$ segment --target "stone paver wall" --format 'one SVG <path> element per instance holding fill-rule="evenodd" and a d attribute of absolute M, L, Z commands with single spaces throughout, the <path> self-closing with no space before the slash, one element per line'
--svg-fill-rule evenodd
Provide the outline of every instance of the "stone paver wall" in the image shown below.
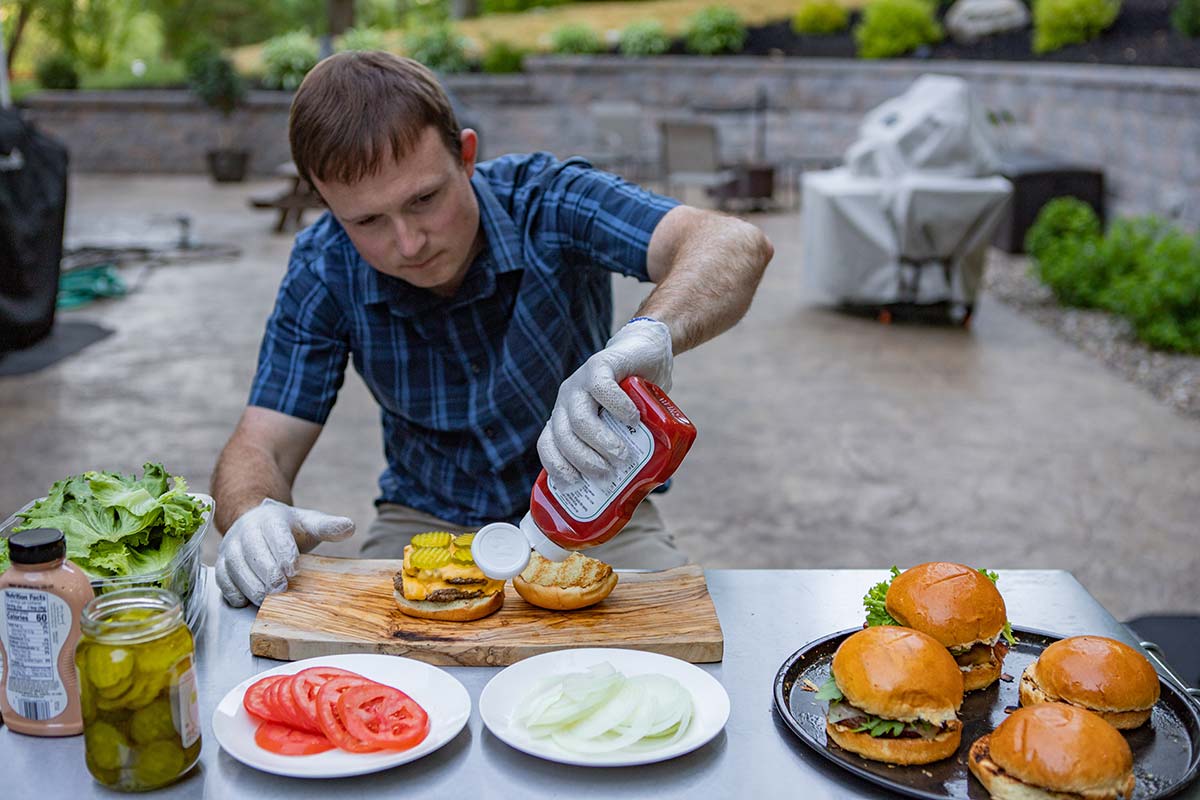
<path fill-rule="evenodd" d="M 529 59 L 526 74 L 514 76 L 452 75 L 446 82 L 483 133 L 486 154 L 544 149 L 563 155 L 591 152 L 594 138 L 588 111 L 593 102 L 634 101 L 644 107 L 644 156 L 653 162 L 658 152 L 657 124 L 662 118 L 698 116 L 718 124 L 724 156 L 732 161 L 753 155 L 755 125 L 752 115 L 742 109 L 752 105 L 760 88 L 767 96 L 766 153 L 768 160 L 837 157 L 853 139 L 858 121 L 867 110 L 902 91 L 926 71 L 969 78 L 989 110 L 1010 114 L 1013 122 L 1001 131 L 1009 145 L 1029 145 L 1104 167 L 1116 213 L 1167 213 L 1199 226 L 1200 222 L 1200 71 L 1084 65 L 1038 65 L 967 62 L 867 62 L 815 59 L 711 59 L 672 57 L 639 60 L 599 57 Z M 77 171 L 202 172 L 204 151 L 219 139 L 220 117 L 198 105 L 186 92 L 45 93 L 27 102 L 36 118 L 70 146 Z M 237 139 L 253 148 L 253 170 L 264 174 L 288 158 L 286 123 L 289 96 L 258 91 L 228 125 Z"/>

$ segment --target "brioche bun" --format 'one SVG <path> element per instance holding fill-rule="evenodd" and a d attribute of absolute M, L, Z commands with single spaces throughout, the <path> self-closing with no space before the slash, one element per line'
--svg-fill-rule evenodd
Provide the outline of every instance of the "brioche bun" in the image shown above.
<path fill-rule="evenodd" d="M 886 610 L 901 625 L 926 633 L 948 648 L 995 641 L 1007 621 L 1007 613 L 1003 599 L 993 582 L 975 569 L 959 564 L 944 562 L 928 562 L 908 569 L 893 580 L 886 595 Z"/>
<path fill-rule="evenodd" d="M 1097 636 L 1077 636 L 1055 642 L 1045 649 L 1036 661 L 1027 667 L 1020 683 L 1021 704 L 1027 706 L 1050 702 L 1062 702 L 1095 712 L 1115 727 L 1123 729 L 1137 728 L 1148 720 L 1154 705 L 1159 700 L 1160 686 L 1158 675 L 1146 658 L 1133 648 L 1116 640 Z"/>
<path fill-rule="evenodd" d="M 433 620 L 456 621 L 469 621 L 487 616 L 497 611 L 502 607 L 504 600 L 503 592 L 495 593 L 481 597 L 442 602 L 423 600 L 411 600 L 404 597 L 400 591 L 394 591 L 393 595 L 401 612 L 409 616 Z"/>
<path fill-rule="evenodd" d="M 955 720 L 963 699 L 963 679 L 957 664 L 946 649 L 930 636 L 911 629 L 891 626 L 865 628 L 849 636 L 839 647 L 833 658 L 832 671 L 837 685 L 848 703 L 870 714 L 884 718 L 909 722 L 922 719 L 935 725 Z"/>
<path fill-rule="evenodd" d="M 1058 703 L 1047 703 L 1016 710 L 990 734 L 981 737 L 972 744 L 968 756 L 968 767 L 994 798 L 1005 800 L 1044 800 L 1085 797 L 1089 800 L 1106 800 L 1132 796 L 1135 782 L 1131 749 L 1121 734 L 1097 715 L 1082 709 Z"/>
<path fill-rule="evenodd" d="M 533 605 L 552 610 L 572 610 L 586 607 L 599 602 L 609 595 L 618 582 L 618 576 L 608 564 L 576 552 L 562 562 L 553 562 L 534 552 L 526 569 L 519 575 L 513 578 L 513 586 L 520 596 Z"/>
<path fill-rule="evenodd" d="M 873 737 L 867 732 L 858 732 L 826 721 L 826 733 L 829 738 L 844 749 L 870 759 L 893 764 L 906 765 L 927 764 L 950 757 L 955 753 L 961 741 L 961 722 L 948 723 L 946 730 L 939 733 L 932 739 Z"/>
<path fill-rule="evenodd" d="M 989 663 L 976 665 L 961 669 L 964 682 L 964 691 L 969 692 L 986 688 L 996 682 L 1002 674 L 1003 664 L 1003 659 L 995 659 Z"/>

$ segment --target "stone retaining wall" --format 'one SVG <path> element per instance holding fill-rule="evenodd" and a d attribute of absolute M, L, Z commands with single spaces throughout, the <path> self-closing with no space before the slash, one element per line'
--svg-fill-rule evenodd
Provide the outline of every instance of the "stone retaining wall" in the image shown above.
<path fill-rule="evenodd" d="M 652 163 L 657 153 L 657 120 L 698 115 L 718 124 L 724 155 L 732 161 L 753 155 L 754 117 L 745 110 L 761 87 L 768 100 L 765 143 L 767 160 L 821 158 L 839 155 L 854 138 L 855 126 L 865 111 L 903 90 L 924 72 L 959 75 L 971 81 L 988 109 L 1009 114 L 1014 122 L 1002 129 L 1005 140 L 1012 145 L 1034 145 L 1081 162 L 1103 165 L 1116 213 L 1167 213 L 1200 226 L 1200 71 L 1087 65 L 801 59 L 664 57 L 649 59 L 581 57 L 529 59 L 526 73 L 517 76 L 451 75 L 446 82 L 482 133 L 486 154 L 544 149 L 563 155 L 590 152 L 593 136 L 587 109 L 597 101 L 635 101 L 645 109 L 643 155 Z M 256 91 L 227 124 L 181 91 L 46 93 L 27 99 L 34 117 L 71 147 L 74 168 L 81 171 L 202 172 L 203 154 L 225 131 L 252 147 L 254 171 L 265 174 L 288 158 L 286 123 L 289 95 Z"/>

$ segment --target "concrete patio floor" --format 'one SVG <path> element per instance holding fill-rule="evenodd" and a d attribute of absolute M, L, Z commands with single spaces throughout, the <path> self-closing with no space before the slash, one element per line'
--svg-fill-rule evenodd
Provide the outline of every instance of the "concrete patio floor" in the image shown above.
<path fill-rule="evenodd" d="M 1199 610 L 1200 425 L 1175 414 L 1083 354 L 985 294 L 971 330 L 879 324 L 807 305 L 799 299 L 800 244 L 794 215 L 756 216 L 778 252 L 749 316 L 732 332 L 677 360 L 673 396 L 697 423 L 701 437 L 661 505 L 684 550 L 705 567 L 884 567 L 936 559 L 957 560 L 1001 570 L 1020 567 L 1068 569 L 1120 619 L 1147 612 Z M 244 405 L 262 330 L 290 249 L 291 235 L 274 235 L 271 216 L 247 208 L 247 197 L 278 189 L 274 181 L 219 188 L 200 177 L 114 177 L 90 175 L 73 178 L 67 233 L 69 245 L 170 240 L 176 231 L 163 215 L 191 214 L 197 240 L 238 244 L 243 253 L 237 261 L 181 265 L 153 270 L 130 296 L 62 314 L 61 319 L 88 319 L 116 329 L 115 335 L 38 374 L 0 379 L 0 512 L 9 513 L 65 475 L 94 468 L 134 471 L 146 460 L 159 460 L 205 491 L 214 461 Z M 335 412 L 296 483 L 296 503 L 350 516 L 366 529 L 382 460 L 377 410 L 357 375 L 349 373 Z M 627 317 L 647 287 L 617 279 L 618 317 Z M 352 556 L 358 545 L 353 538 L 324 552 Z"/>

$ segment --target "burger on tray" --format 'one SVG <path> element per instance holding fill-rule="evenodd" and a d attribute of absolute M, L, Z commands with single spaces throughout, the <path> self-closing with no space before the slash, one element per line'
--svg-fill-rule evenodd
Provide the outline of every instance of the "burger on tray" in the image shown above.
<path fill-rule="evenodd" d="M 965 691 L 981 690 L 995 683 L 1002 673 L 1003 661 L 1013 640 L 1004 601 L 996 586 L 996 573 L 947 562 L 931 562 L 915 566 L 903 572 L 893 566 L 891 579 L 874 586 L 863 599 L 867 612 L 866 626 L 897 625 L 914 629 L 931 636 L 949 650 L 963 675 Z"/>
<path fill-rule="evenodd" d="M 1042 652 L 1037 660 L 1029 665 L 1022 676 L 1019 689 L 1021 705 L 1028 706 L 1048 702 L 1062 702 L 1092 711 L 1120 730 L 1136 728 L 1147 722 L 1160 694 L 1159 677 L 1147 659 L 1130 646 L 1109 638 L 1097 636 L 1077 636 L 1054 642 Z"/>

